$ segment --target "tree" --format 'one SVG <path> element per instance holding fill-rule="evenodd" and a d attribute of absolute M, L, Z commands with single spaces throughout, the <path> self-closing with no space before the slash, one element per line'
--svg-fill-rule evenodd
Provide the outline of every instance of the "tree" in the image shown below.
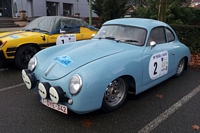
<path fill-rule="evenodd" d="M 100 19 L 101 23 L 103 23 L 109 20 L 123 17 L 126 12 L 128 8 L 127 6 L 126 8 L 126 5 L 128 1 L 128 0 L 104 0 L 102 7 L 103 7 L 102 10 L 102 16 L 101 14 Z"/>
<path fill-rule="evenodd" d="M 97 14 L 99 16 L 101 16 L 102 12 L 102 7 L 103 9 L 102 5 L 104 0 L 92 0 L 92 8 L 93 12 Z M 88 2 L 89 4 L 89 0 L 87 0 Z"/>
<path fill-rule="evenodd" d="M 195 18 L 195 16 L 192 10 L 193 9 L 188 7 L 188 6 L 191 0 L 146 0 L 147 4 L 143 5 L 142 6 L 138 4 L 135 11 L 134 10 L 135 17 L 141 17 L 154 19 L 158 19 L 158 20 L 173 24 L 186 24 L 188 23 Z M 144 2 L 144 0 L 143 0 L 143 4 Z M 184 5 L 186 6 L 183 6 Z"/>
<path fill-rule="evenodd" d="M 192 8 L 185 6 L 183 6 L 183 3 L 187 3 L 188 2 L 184 0 L 180 0 L 172 1 L 174 0 L 169 0 L 168 4 L 167 2 L 166 16 L 166 20 L 167 22 L 173 24 L 171 23 L 176 24 L 185 24 L 189 23 L 193 18 L 194 20 L 195 15 L 192 11 Z"/>
<path fill-rule="evenodd" d="M 158 14 L 158 20 L 165 22 L 166 20 L 166 0 L 160 0 Z"/>
<path fill-rule="evenodd" d="M 92 8 L 93 12 L 97 14 L 100 18 L 101 23 L 104 23 L 105 21 L 117 18 L 121 18 L 126 12 L 128 8 L 127 6 L 126 8 L 126 5 L 129 0 L 92 0 Z M 88 0 L 87 0 L 88 2 L 90 1 Z"/>

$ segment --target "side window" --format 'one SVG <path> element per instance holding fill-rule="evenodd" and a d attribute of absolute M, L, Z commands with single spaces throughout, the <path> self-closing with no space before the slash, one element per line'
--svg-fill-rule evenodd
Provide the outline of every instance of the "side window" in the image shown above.
<path fill-rule="evenodd" d="M 152 30 L 150 33 L 148 41 L 148 45 L 149 45 L 151 41 L 155 41 L 157 45 L 158 44 L 166 43 L 166 39 L 164 29 L 164 27 L 157 27 L 153 29 Z"/>
<path fill-rule="evenodd" d="M 173 33 L 170 29 L 166 28 L 166 33 L 168 42 L 171 42 L 175 40 L 175 37 Z"/>

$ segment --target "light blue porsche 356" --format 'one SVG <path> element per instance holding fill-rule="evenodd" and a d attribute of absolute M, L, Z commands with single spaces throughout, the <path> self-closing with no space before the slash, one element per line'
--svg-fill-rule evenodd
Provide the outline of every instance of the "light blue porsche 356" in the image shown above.
<path fill-rule="evenodd" d="M 122 18 L 105 22 L 97 34 L 90 40 L 78 41 L 54 46 L 39 52 L 29 61 L 28 69 L 22 69 L 22 77 L 28 89 L 37 89 L 40 96 L 41 103 L 53 109 L 67 114 L 69 110 L 79 114 L 86 113 L 96 110 L 101 109 L 106 112 L 110 112 L 119 108 L 124 102 L 128 93 L 136 95 L 152 87 L 173 76 L 180 76 L 190 61 L 190 52 L 188 48 L 178 40 L 177 36 L 172 28 L 167 24 L 156 20 L 136 18 Z"/>

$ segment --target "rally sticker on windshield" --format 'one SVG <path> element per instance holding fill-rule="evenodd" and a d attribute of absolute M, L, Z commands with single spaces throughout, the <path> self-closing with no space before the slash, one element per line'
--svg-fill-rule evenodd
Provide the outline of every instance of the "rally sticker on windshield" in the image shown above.
<path fill-rule="evenodd" d="M 74 62 L 69 58 L 71 57 L 64 55 L 62 56 L 57 57 L 53 60 L 56 62 L 66 67 L 67 67 L 72 63 Z"/>
<path fill-rule="evenodd" d="M 153 80 L 165 75 L 166 74 L 168 73 L 168 64 L 169 66 L 168 57 L 168 53 L 167 51 L 163 51 L 165 52 L 161 52 L 153 55 L 152 56 L 150 60 L 149 67 L 149 75 L 152 80 L 153 78 Z"/>

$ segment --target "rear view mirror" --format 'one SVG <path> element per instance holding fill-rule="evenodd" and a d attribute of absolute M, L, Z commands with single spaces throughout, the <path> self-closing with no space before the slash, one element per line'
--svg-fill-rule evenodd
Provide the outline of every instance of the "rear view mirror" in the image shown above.
<path fill-rule="evenodd" d="M 60 34 L 66 34 L 66 31 L 65 30 L 61 30 L 60 28 Z"/>
<path fill-rule="evenodd" d="M 150 49 L 151 49 L 156 46 L 156 42 L 155 41 L 151 41 L 150 44 Z"/>
<path fill-rule="evenodd" d="M 91 34 L 92 38 L 94 38 L 96 34 L 92 34 L 92 36 Z"/>

